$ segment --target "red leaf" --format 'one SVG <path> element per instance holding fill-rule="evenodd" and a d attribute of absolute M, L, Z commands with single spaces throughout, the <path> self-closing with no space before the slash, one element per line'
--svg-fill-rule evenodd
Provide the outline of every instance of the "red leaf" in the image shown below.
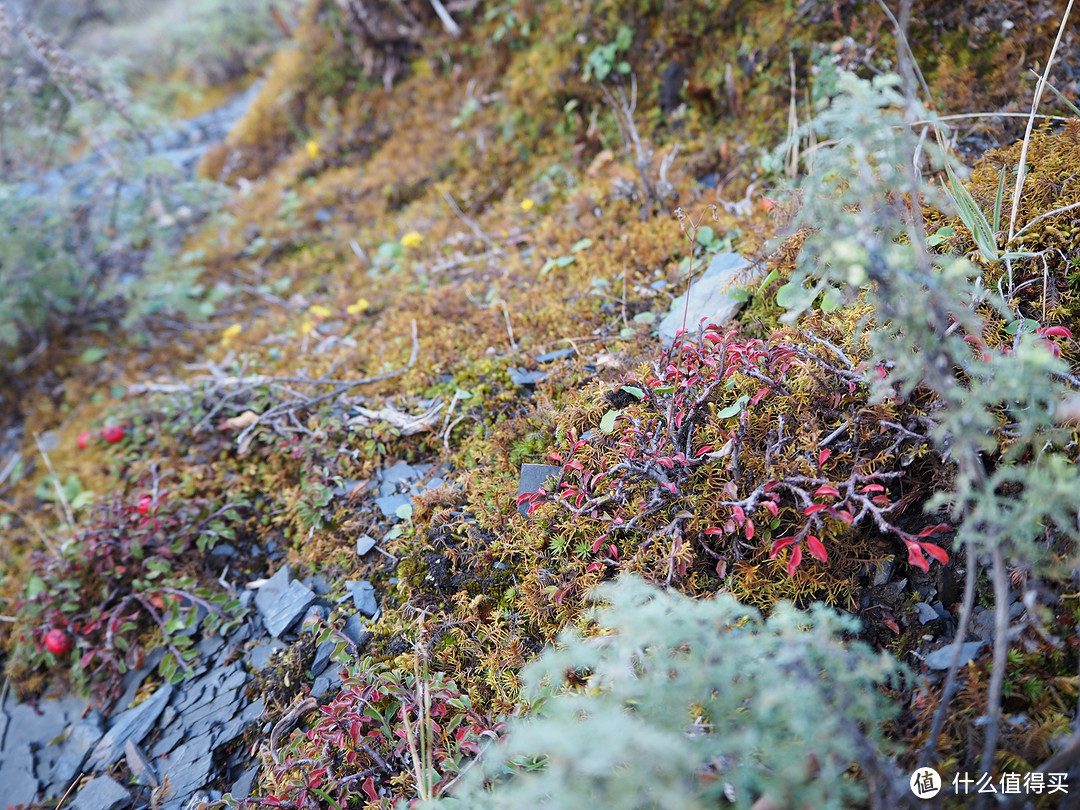
<path fill-rule="evenodd" d="M 602 569 L 603 564 L 599 562 L 594 562 L 589 565 L 586 570 L 588 574 Z"/>
<path fill-rule="evenodd" d="M 580 460 L 576 459 L 573 459 L 565 464 L 566 468 L 581 471 L 584 469 L 584 466 Z"/>
<path fill-rule="evenodd" d="M 378 802 L 378 795 L 375 786 L 374 780 L 372 776 L 370 776 L 362 783 L 362 789 L 371 802 Z"/>
<path fill-rule="evenodd" d="M 1056 325 L 1040 329 L 1039 332 L 1042 336 L 1049 337 L 1061 337 L 1072 338 L 1072 332 L 1065 326 Z"/>
<path fill-rule="evenodd" d="M 754 405 L 758 404 L 763 397 L 768 393 L 769 393 L 770 389 L 766 387 L 761 387 L 750 400 L 750 405 Z"/>
<path fill-rule="evenodd" d="M 787 572 L 789 577 L 793 576 L 802 559 L 802 549 L 801 545 L 796 545 L 793 549 L 787 565 Z"/>
<path fill-rule="evenodd" d="M 887 495 L 882 494 L 876 496 L 872 499 L 872 503 L 880 507 L 887 507 L 891 505 L 891 501 Z"/>
<path fill-rule="evenodd" d="M 877 492 L 884 492 L 884 488 L 882 485 L 874 483 L 876 484 L 869 484 L 863 487 L 860 491 L 866 494 Z"/>
<path fill-rule="evenodd" d="M 598 537 L 594 542 L 592 548 L 592 553 L 597 553 L 609 534 L 605 533 Z"/>
<path fill-rule="evenodd" d="M 827 562 L 827 551 L 819 539 L 813 535 L 808 535 L 807 540 L 808 552 L 814 557 L 822 562 Z"/>
<path fill-rule="evenodd" d="M 818 504 L 814 504 L 803 509 L 804 515 L 809 516 L 818 512 L 830 508 L 826 505 Z"/>
<path fill-rule="evenodd" d="M 562 455 L 556 452 L 552 452 L 548 454 L 548 459 L 555 462 L 562 463 L 563 459 Z"/>
<path fill-rule="evenodd" d="M 952 527 L 948 524 L 942 523 L 936 525 L 924 528 L 918 535 L 919 538 L 935 535 L 946 531 L 950 531 Z"/>
<path fill-rule="evenodd" d="M 611 557 L 616 560 L 618 559 L 618 552 L 617 547 L 613 544 L 609 544 L 609 547 L 608 547 Z"/>
<path fill-rule="evenodd" d="M 814 493 L 814 497 L 823 496 L 839 497 L 840 493 L 836 488 L 831 485 L 821 485 Z"/>
<path fill-rule="evenodd" d="M 850 511 L 841 509 L 834 509 L 830 511 L 833 516 L 850 525 L 853 523 L 854 517 Z"/>
<path fill-rule="evenodd" d="M 702 532 L 706 535 L 722 535 L 724 532 L 722 528 L 716 527 L 711 527 Z"/>
<path fill-rule="evenodd" d="M 770 549 L 769 555 L 770 559 L 774 559 L 780 551 L 794 543 L 797 539 L 794 537 L 789 537 L 787 538 L 782 538 L 774 541 Z"/>
<path fill-rule="evenodd" d="M 778 506 L 774 501 L 768 500 L 764 501 L 762 505 L 767 509 L 774 518 L 778 516 Z"/>
<path fill-rule="evenodd" d="M 697 457 L 699 457 L 713 450 L 713 445 L 705 445 L 694 455 Z"/>
<path fill-rule="evenodd" d="M 745 525 L 745 535 L 747 540 L 752 540 L 754 536 L 755 530 L 754 524 L 752 519 L 747 519 Z"/>
<path fill-rule="evenodd" d="M 827 449 L 823 449 L 819 454 L 818 462 L 820 467 L 824 465 L 826 461 L 830 458 L 831 454 L 831 450 Z"/>
<path fill-rule="evenodd" d="M 737 505 L 733 507 L 733 515 L 736 522 L 741 527 L 746 521 L 744 510 L 739 506 Z"/>
<path fill-rule="evenodd" d="M 892 630 L 895 634 L 900 635 L 900 629 L 896 622 L 890 619 L 883 619 L 882 624 Z"/>
<path fill-rule="evenodd" d="M 905 540 L 909 553 L 908 563 L 920 569 L 926 573 L 929 569 L 929 564 L 921 552 L 920 544 Z"/>
<path fill-rule="evenodd" d="M 939 546 L 929 543 L 921 543 L 921 548 L 935 560 L 942 564 L 948 564 L 948 554 Z"/>

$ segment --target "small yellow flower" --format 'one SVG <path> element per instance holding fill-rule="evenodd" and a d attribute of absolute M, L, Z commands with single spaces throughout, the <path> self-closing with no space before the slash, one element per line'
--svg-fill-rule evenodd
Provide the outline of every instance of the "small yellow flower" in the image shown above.
<path fill-rule="evenodd" d="M 346 309 L 348 314 L 353 315 L 365 312 L 370 306 L 369 302 L 365 298 L 361 297 L 353 304 L 348 305 Z"/>
<path fill-rule="evenodd" d="M 309 157 L 313 159 L 317 158 L 319 156 L 320 150 L 318 143 L 314 140 L 308 140 L 305 145 L 305 149 Z"/>
<path fill-rule="evenodd" d="M 315 326 L 311 321 L 307 320 L 303 322 L 300 328 L 301 333 L 305 335 L 310 334 Z"/>
<path fill-rule="evenodd" d="M 406 248 L 415 248 L 420 246 L 423 241 L 423 237 L 418 231 L 410 231 L 403 236 L 400 241 L 401 245 Z"/>
<path fill-rule="evenodd" d="M 242 326 L 239 324 L 233 324 L 222 331 L 221 342 L 224 344 L 228 344 L 231 340 L 233 338 L 240 334 L 242 330 Z"/>
<path fill-rule="evenodd" d="M 314 304 L 309 307 L 309 311 L 316 320 L 322 320 L 330 316 L 332 312 L 330 309 L 322 305 Z"/>
<path fill-rule="evenodd" d="M 520 205 L 521 211 L 527 212 L 531 210 L 534 206 L 534 202 L 530 198 L 526 198 L 521 201 Z"/>

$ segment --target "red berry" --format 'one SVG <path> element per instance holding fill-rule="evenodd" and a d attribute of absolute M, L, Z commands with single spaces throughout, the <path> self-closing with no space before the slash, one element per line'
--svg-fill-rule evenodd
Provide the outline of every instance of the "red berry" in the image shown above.
<path fill-rule="evenodd" d="M 93 439 L 93 434 L 87 430 L 78 435 L 77 442 L 79 449 L 83 450 L 87 448 Z"/>
<path fill-rule="evenodd" d="M 125 435 L 124 429 L 118 425 L 109 425 L 104 428 L 102 435 L 105 440 L 110 443 L 116 443 L 121 441 Z"/>
<path fill-rule="evenodd" d="M 140 514 L 148 514 L 151 510 L 154 503 L 150 495 L 143 495 L 139 500 L 136 507 L 136 511 Z"/>
<path fill-rule="evenodd" d="M 69 651 L 73 646 L 71 638 L 64 630 L 57 628 L 53 628 L 46 634 L 45 641 L 45 646 L 48 651 L 59 656 Z"/>

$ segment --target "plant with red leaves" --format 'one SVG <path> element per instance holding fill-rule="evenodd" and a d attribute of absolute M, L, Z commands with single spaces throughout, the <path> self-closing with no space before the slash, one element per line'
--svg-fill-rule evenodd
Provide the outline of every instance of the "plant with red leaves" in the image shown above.
<path fill-rule="evenodd" d="M 905 470 L 882 468 L 903 444 L 912 453 L 930 442 L 914 419 L 902 424 L 889 421 L 867 404 L 867 380 L 829 340 L 811 335 L 778 335 L 769 340 L 746 339 L 709 325 L 694 341 L 682 336 L 643 382 L 632 380 L 621 388 L 639 401 L 614 415 L 607 436 L 596 433 L 589 439 L 568 436 L 569 450 L 551 455 L 564 465 L 552 487 L 518 497 L 532 511 L 552 499 L 575 521 L 599 521 L 604 528 L 592 540 L 590 552 L 600 558 L 588 570 L 620 565 L 635 535 L 647 535 L 650 544 L 665 536 L 671 544 L 667 579 L 686 575 L 693 559 L 685 539 L 697 535 L 703 552 L 716 559 L 720 571 L 731 554 L 738 560 L 744 541 L 767 542 L 772 559 L 790 546 L 786 572 L 793 576 L 806 552 L 823 563 L 829 559 L 824 540 L 843 527 L 871 523 L 876 530 L 904 542 L 910 563 L 926 571 L 929 557 L 943 563 L 949 559 L 943 548 L 926 540 L 950 529 L 942 523 L 912 533 L 897 518 L 909 508 L 911 501 L 892 495 Z M 838 427 L 816 445 L 803 445 L 784 433 L 784 417 L 797 419 L 808 376 L 824 391 L 848 414 Z M 854 424 L 864 424 L 876 419 L 879 433 L 863 447 L 837 439 Z M 726 538 L 727 551 L 714 551 L 708 538 Z M 869 454 L 876 463 L 857 463 L 858 456 Z M 834 447 L 842 448 L 841 461 L 833 461 Z M 702 490 L 701 479 L 716 483 Z M 826 350 L 839 360 L 826 360 Z"/>

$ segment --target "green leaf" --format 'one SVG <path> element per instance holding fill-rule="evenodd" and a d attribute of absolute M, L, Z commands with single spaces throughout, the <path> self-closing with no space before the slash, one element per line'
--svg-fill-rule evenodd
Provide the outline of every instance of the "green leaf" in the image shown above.
<path fill-rule="evenodd" d="M 650 311 L 645 311 L 634 316 L 633 320 L 635 323 L 646 324 L 651 324 L 655 322 L 657 317 L 655 313 Z"/>
<path fill-rule="evenodd" d="M 103 359 L 108 355 L 108 351 L 96 346 L 92 346 L 87 348 L 81 353 L 79 358 L 82 363 L 91 364 L 97 363 Z"/>
<path fill-rule="evenodd" d="M 413 514 L 413 508 L 411 504 L 400 504 L 395 511 L 396 516 L 405 521 L 410 521 Z"/>
<path fill-rule="evenodd" d="M 746 403 L 749 402 L 750 395 L 742 395 L 731 405 L 723 409 L 716 414 L 716 417 L 722 419 L 733 417 L 739 414 Z"/>
<path fill-rule="evenodd" d="M 807 296 L 807 292 L 801 283 L 793 281 L 789 281 L 778 289 L 776 296 L 777 305 L 786 309 L 792 309 L 802 304 L 805 300 Z"/>
<path fill-rule="evenodd" d="M 576 253 L 591 247 L 594 241 L 590 238 L 586 237 L 574 243 L 574 244 L 571 248 L 571 253 Z"/>
<path fill-rule="evenodd" d="M 645 392 L 639 387 L 627 385 L 624 385 L 619 389 L 629 394 L 640 400 L 644 398 Z"/>
<path fill-rule="evenodd" d="M 826 290 L 823 294 L 821 300 L 821 310 L 824 312 L 833 312 L 843 304 L 835 294 L 836 290 Z"/>
<path fill-rule="evenodd" d="M 704 246 L 710 246 L 715 240 L 715 232 L 712 227 L 707 225 L 698 229 L 695 236 L 695 240 L 700 244 Z"/>
<path fill-rule="evenodd" d="M 599 429 L 606 435 L 611 433 L 614 429 L 616 420 L 621 413 L 621 410 L 608 410 L 602 418 L 599 425 Z"/>

